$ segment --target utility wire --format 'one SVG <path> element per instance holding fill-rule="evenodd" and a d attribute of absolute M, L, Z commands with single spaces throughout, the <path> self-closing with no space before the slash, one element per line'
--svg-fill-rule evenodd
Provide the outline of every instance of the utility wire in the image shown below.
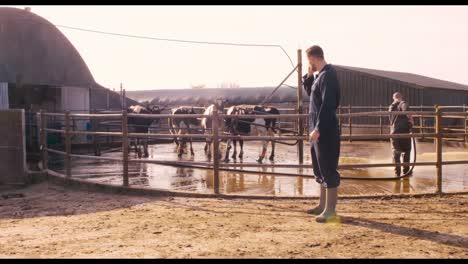
<path fill-rule="evenodd" d="M 272 47 L 279 48 L 287 57 L 293 68 L 295 65 L 291 58 L 284 48 L 280 45 L 276 44 L 267 44 L 245 43 L 223 42 L 205 41 L 187 40 L 181 39 L 161 38 L 145 36 L 119 33 L 103 31 L 70 26 L 47 23 L 42 23 L 31 19 L 25 18 L 15 18 L 15 20 L 21 20 L 31 22 L 34 24 L 39 24 L 48 26 L 52 26 L 74 30 L 94 33 L 125 37 L 132 38 L 146 39 L 150 40 L 163 41 L 186 43 L 198 44 L 215 45 L 242 46 L 247 47 Z M 5 19 L 0 18 L 0 22 Z M 5 18 L 6 21 L 10 20 Z"/>
<path fill-rule="evenodd" d="M 64 25 L 60 25 L 48 23 L 44 23 L 36 21 L 31 19 L 25 18 L 16 18 L 13 20 L 21 20 L 30 22 L 33 24 L 38 24 L 48 26 L 52 26 L 74 30 L 94 33 L 125 37 L 134 38 L 153 40 L 160 41 L 164 41 L 184 43 L 215 45 L 241 46 L 248 47 L 272 47 L 279 48 L 287 57 L 293 68 L 295 65 L 291 58 L 284 48 L 280 45 L 276 44 L 265 44 L 245 43 L 223 42 L 204 41 L 188 40 L 181 39 L 161 38 L 145 36 L 119 33 L 88 29 L 83 28 Z M 11 20 L 9 19 L 0 17 L 0 22 Z"/>
<path fill-rule="evenodd" d="M 81 31 L 96 33 L 109 35 L 126 37 L 133 38 L 145 39 L 161 41 L 166 41 L 184 43 L 215 45 L 243 46 L 250 47 L 273 47 L 280 48 L 285 55 L 286 55 L 290 62 L 293 67 L 295 66 L 291 58 L 285 50 L 281 45 L 271 44 L 257 44 L 243 43 L 221 42 L 202 41 L 188 40 L 178 39 L 162 38 L 150 37 L 148 36 L 134 35 L 118 33 L 102 31 L 75 27 L 63 25 L 54 25 L 57 27 Z"/>
<path fill-rule="evenodd" d="M 295 72 L 298 67 L 299 66 L 295 65 L 290 57 L 281 45 L 269 44 L 252 44 L 242 43 L 220 42 L 200 41 L 177 39 L 159 38 L 153 37 L 134 35 L 125 34 L 108 32 L 101 31 L 88 29 L 74 27 L 61 25 L 55 25 L 56 27 L 60 27 L 69 29 L 82 31 L 102 34 L 118 36 L 129 37 L 134 38 L 147 39 L 161 41 L 169 41 L 183 43 L 201 44 L 216 45 L 244 46 L 259 47 L 275 47 L 280 48 L 283 52 L 288 58 L 290 62 L 293 67 L 293 69 L 287 76 L 271 93 L 271 94 L 264 99 L 261 104 L 266 103 L 277 90 L 282 86 L 283 86 L 285 81 Z M 285 85 L 296 90 L 297 88 L 293 87 L 289 85 Z"/>
<path fill-rule="evenodd" d="M 125 34 L 119 33 L 102 31 L 82 28 L 63 25 L 45 24 L 46 25 L 64 28 L 68 29 L 81 31 L 102 34 L 117 36 L 144 39 L 160 41 L 166 41 L 184 43 L 200 44 L 215 45 L 242 46 L 247 47 L 273 47 L 280 48 L 287 57 L 292 65 L 293 69 L 283 81 L 274 89 L 270 95 L 263 100 L 262 104 L 269 100 L 273 94 L 277 91 L 298 67 L 298 66 L 294 64 L 291 58 L 286 51 L 281 45 L 273 44 L 260 44 L 242 43 L 224 42 L 220 42 L 200 41 L 179 39 L 161 38 L 152 37 L 146 36 Z M 34 23 L 34 21 L 28 19 L 24 19 Z M 292 86 L 286 85 L 290 88 L 294 88 Z M 42 22 L 38 24 L 43 24 Z"/>

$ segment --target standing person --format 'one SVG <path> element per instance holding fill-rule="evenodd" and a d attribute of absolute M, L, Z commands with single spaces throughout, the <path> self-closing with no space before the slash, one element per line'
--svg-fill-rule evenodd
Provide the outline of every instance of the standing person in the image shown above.
<path fill-rule="evenodd" d="M 398 139 L 391 139 L 392 152 L 393 156 L 393 161 L 395 164 L 395 176 L 400 178 L 401 174 L 400 158 L 403 154 L 403 163 L 410 163 L 410 155 L 412 147 L 411 144 L 411 138 L 400 138 Z M 413 118 L 406 115 L 390 115 L 391 134 L 399 134 L 410 133 L 413 123 Z M 409 106 L 403 99 L 402 93 L 396 91 L 393 95 L 393 103 L 389 107 L 389 112 L 400 111 L 408 111 Z M 403 174 L 408 174 L 410 171 L 410 166 L 405 165 L 403 169 Z"/>
<path fill-rule="evenodd" d="M 313 167 L 313 171 L 317 181 L 320 185 L 320 200 L 317 206 L 307 211 L 307 213 L 317 215 L 316 222 L 326 222 L 336 216 L 336 207 L 338 196 L 338 187 L 340 184 L 340 175 L 337 170 L 340 153 L 340 131 L 336 111 L 340 102 L 340 86 L 338 81 L 337 74 L 333 66 L 325 61 L 323 51 L 321 47 L 315 45 L 306 50 L 307 57 L 310 63 L 308 74 L 303 77 L 304 88 L 310 97 L 309 116 L 309 138 L 311 145 L 311 154 Z M 314 72 L 318 72 L 317 76 L 314 76 Z"/>

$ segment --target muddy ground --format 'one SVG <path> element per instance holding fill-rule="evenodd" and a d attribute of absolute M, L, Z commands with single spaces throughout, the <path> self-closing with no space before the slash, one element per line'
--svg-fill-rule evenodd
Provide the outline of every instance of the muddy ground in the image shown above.
<path fill-rule="evenodd" d="M 290 173 L 309 176 L 313 175 L 312 169 L 278 168 L 266 168 L 238 167 L 237 169 L 254 171 L 254 173 L 220 172 L 220 189 L 222 193 L 235 194 L 282 195 L 295 196 L 318 196 L 319 188 L 314 178 L 292 177 L 269 175 L 268 172 Z M 413 176 L 405 181 L 378 181 L 364 180 L 376 177 L 392 177 L 395 169 L 391 167 L 348 170 L 339 170 L 343 177 L 357 177 L 363 180 L 343 180 L 341 187 L 341 194 L 357 195 L 429 192 L 435 192 L 436 176 L 435 166 L 417 166 L 413 172 Z M 166 166 L 148 163 L 129 163 L 130 186 L 198 192 L 213 192 L 213 170 L 208 170 Z M 123 180 L 122 163 L 105 160 L 79 159 L 73 158 L 71 171 L 74 177 L 100 183 L 121 185 Z M 390 143 L 386 142 L 342 142 L 340 164 L 388 163 L 392 161 Z M 468 166 L 464 165 L 443 166 L 443 190 L 447 192 L 468 190 Z M 179 160 L 176 153 L 174 144 L 160 144 L 149 146 L 150 159 L 158 160 L 175 161 Z M 296 146 L 287 146 L 277 144 L 276 149 L 275 164 L 297 164 L 297 151 Z M 444 146 L 444 161 L 457 160 L 468 160 L 468 149 L 456 145 L 454 146 Z M 247 142 L 244 147 L 245 152 L 244 159 L 235 161 L 231 159 L 231 163 L 253 163 L 256 159 L 261 147 L 257 142 Z M 419 142 L 417 162 L 435 161 L 434 143 Z M 194 142 L 195 156 L 184 154 L 181 160 L 185 161 L 208 162 L 207 157 L 203 154 L 204 142 Z M 64 164 L 58 161 L 56 156 L 51 155 L 49 160 L 58 162 L 54 164 L 49 164 L 51 169 L 64 173 Z M 122 152 L 110 152 L 103 156 L 120 159 Z M 311 164 L 309 151 L 305 151 L 305 164 Z M 131 158 L 137 159 L 136 153 L 131 153 Z M 263 163 L 272 164 L 268 159 Z"/>
<path fill-rule="evenodd" d="M 337 208 L 342 217 L 342 223 L 320 224 L 303 212 L 315 201 L 295 200 L 267 201 L 263 200 L 238 200 L 144 197 L 94 193 L 67 189 L 46 182 L 23 189 L 0 191 L 0 257 L 7 258 L 30 257 L 51 258 L 116 257 L 145 258 L 361 258 L 468 258 L 468 195 L 448 196 L 428 198 L 341 200 Z M 10 193 L 20 193 L 23 197 L 7 196 Z"/>

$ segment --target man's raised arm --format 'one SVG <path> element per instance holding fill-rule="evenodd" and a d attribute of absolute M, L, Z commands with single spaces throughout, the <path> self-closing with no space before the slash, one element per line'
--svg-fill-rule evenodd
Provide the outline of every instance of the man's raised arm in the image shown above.
<path fill-rule="evenodd" d="M 313 83 L 315 79 L 314 74 L 313 74 L 316 69 L 310 66 L 309 65 L 308 72 L 308 73 L 303 76 L 303 87 L 306 92 L 307 92 L 308 96 L 312 95 L 311 94 L 311 90 Z"/>
<path fill-rule="evenodd" d="M 331 125 L 332 117 L 334 112 L 337 107 L 337 97 L 338 85 L 336 81 L 327 73 L 325 73 L 323 85 L 321 85 L 322 103 L 314 130 L 316 130 L 320 133 L 323 133 L 326 129 L 323 128 Z"/>

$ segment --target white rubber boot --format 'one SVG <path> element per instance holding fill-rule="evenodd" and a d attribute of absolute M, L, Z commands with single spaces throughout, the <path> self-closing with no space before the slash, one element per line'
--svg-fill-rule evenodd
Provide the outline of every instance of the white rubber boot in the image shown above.
<path fill-rule="evenodd" d="M 310 209 L 305 212 L 308 214 L 319 215 L 323 212 L 325 208 L 326 198 L 326 188 L 322 186 L 320 186 L 320 193 L 319 204 L 313 208 Z"/>
<path fill-rule="evenodd" d="M 320 223 L 335 222 L 339 222 L 339 218 L 336 213 L 336 207 L 338 196 L 338 189 L 336 188 L 327 188 L 326 191 L 326 204 L 325 209 L 320 215 L 316 217 L 316 221 Z"/>

